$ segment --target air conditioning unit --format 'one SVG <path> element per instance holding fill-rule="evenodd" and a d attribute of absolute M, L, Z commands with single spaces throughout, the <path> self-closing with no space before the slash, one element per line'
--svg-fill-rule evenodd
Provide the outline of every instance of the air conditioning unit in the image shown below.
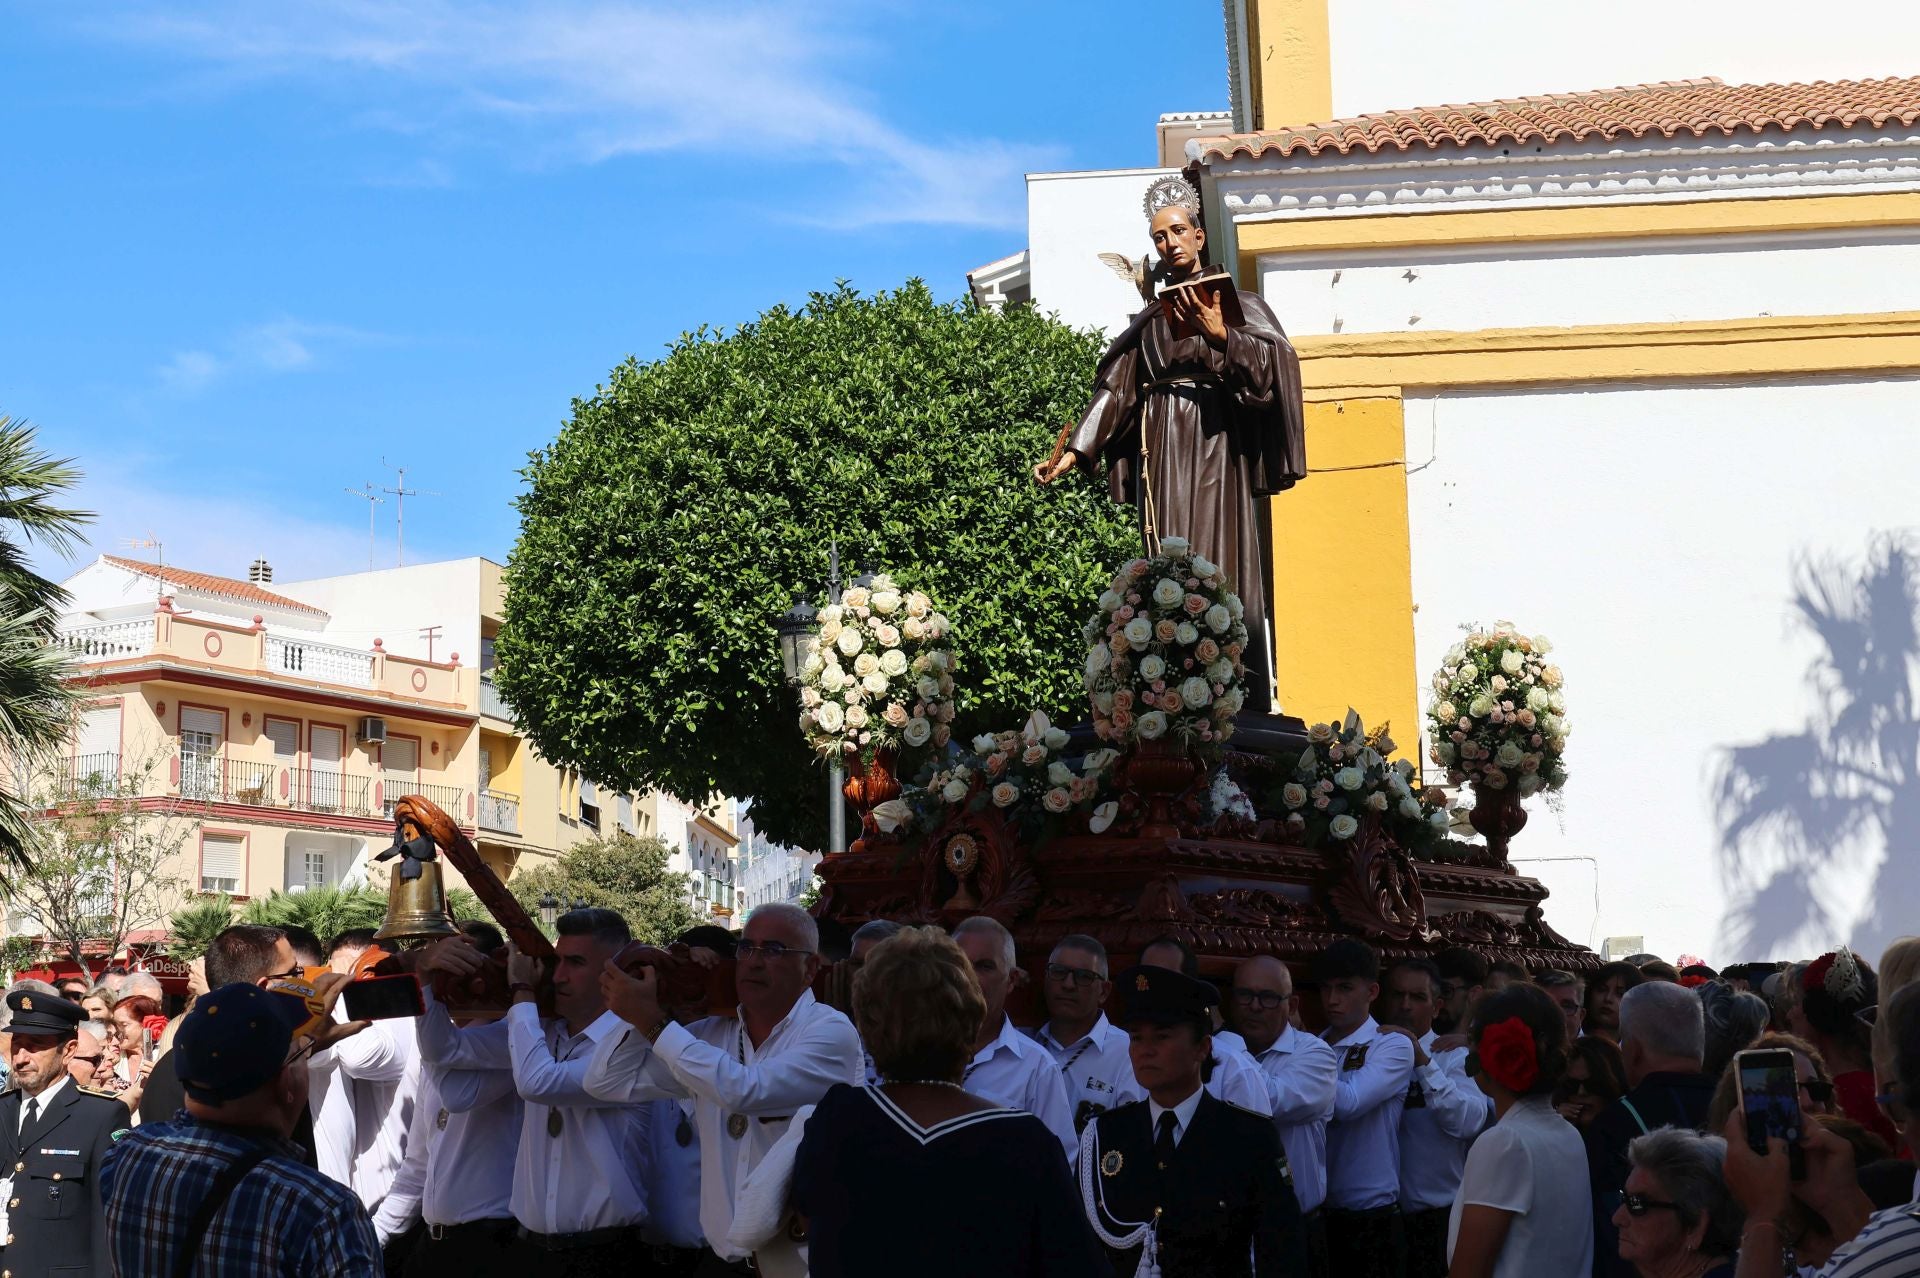
<path fill-rule="evenodd" d="M 360 742 L 370 744 L 381 744 L 387 740 L 387 727 L 384 719 L 376 717 L 364 717 L 360 723 L 358 737 Z"/>

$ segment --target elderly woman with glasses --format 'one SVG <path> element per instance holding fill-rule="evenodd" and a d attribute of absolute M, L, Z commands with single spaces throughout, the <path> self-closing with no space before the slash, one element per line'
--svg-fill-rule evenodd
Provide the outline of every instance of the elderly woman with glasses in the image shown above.
<path fill-rule="evenodd" d="M 1723 1138 L 1665 1126 L 1635 1139 L 1628 1148 L 1631 1171 L 1613 1221 L 1618 1234 L 1618 1254 L 1644 1278 L 1732 1278 L 1745 1215 L 1726 1187 L 1721 1171 L 1727 1148 Z"/>

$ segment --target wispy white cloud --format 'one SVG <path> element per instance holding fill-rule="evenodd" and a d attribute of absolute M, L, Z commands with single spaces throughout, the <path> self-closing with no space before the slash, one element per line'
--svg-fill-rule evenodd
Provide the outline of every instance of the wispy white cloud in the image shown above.
<path fill-rule="evenodd" d="M 285 316 L 241 329 L 213 348 L 196 348 L 177 351 L 156 371 L 163 388 L 181 395 L 193 395 L 228 377 L 253 374 L 283 374 L 307 369 L 317 362 L 316 348 L 383 343 L 393 340 L 380 334 L 341 325 L 309 322 Z"/>
<path fill-rule="evenodd" d="M 1052 150 L 964 136 L 925 137 L 889 121 L 858 85 L 861 69 L 886 55 L 866 43 L 857 26 L 858 6 L 752 2 L 687 5 L 655 0 L 555 0 L 537 5 L 481 0 L 323 0 L 297 5 L 260 5 L 248 0 L 178 0 L 160 12 L 143 6 L 91 6 L 87 21 L 101 36 L 158 47 L 228 77 L 302 80 L 321 92 L 354 97 L 358 120 L 449 143 L 496 145 L 533 164 L 595 163 L 626 154 L 711 150 L 739 156 L 743 169 L 793 163 L 827 167 L 840 174 L 850 197 L 831 208 L 788 210 L 793 216 L 852 225 L 904 222 L 1011 227 L 1024 219 L 1023 171 L 1057 158 Z"/>

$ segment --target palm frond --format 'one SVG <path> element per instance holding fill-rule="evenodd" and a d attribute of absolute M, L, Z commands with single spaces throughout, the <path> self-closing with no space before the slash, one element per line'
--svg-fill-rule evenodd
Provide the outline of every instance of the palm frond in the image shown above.
<path fill-rule="evenodd" d="M 0 539 L 11 540 L 17 536 L 65 556 L 81 537 L 84 526 L 94 520 L 94 512 L 56 505 L 52 499 L 76 486 L 83 476 L 70 458 L 55 458 L 37 447 L 34 427 L 28 422 L 0 414 Z"/>

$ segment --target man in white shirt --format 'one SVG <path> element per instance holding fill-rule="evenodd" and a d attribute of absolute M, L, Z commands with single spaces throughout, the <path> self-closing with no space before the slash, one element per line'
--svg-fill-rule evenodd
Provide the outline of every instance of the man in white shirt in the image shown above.
<path fill-rule="evenodd" d="M 1205 1089 L 1216 1098 L 1263 1116 L 1271 1116 L 1271 1102 L 1265 1080 L 1259 1067 L 1253 1060 L 1245 1041 L 1238 1033 L 1224 1027 L 1217 1010 L 1213 1012 L 1214 1025 L 1211 1040 L 1211 1059 L 1205 1082 Z M 1140 964 L 1178 971 L 1192 979 L 1200 979 L 1198 957 L 1184 941 L 1168 936 L 1149 943 L 1140 953 Z"/>
<path fill-rule="evenodd" d="M 319 1171 L 352 1189 L 370 1214 L 377 1217 L 403 1161 L 421 1074 L 412 1023 L 405 1019 L 384 1019 L 312 1056 L 310 1068 L 314 1101 L 315 1153 Z M 403 1222 L 397 1230 L 377 1229 L 383 1249 L 395 1241 L 412 1222 Z M 334 1013 L 336 1021 L 345 1022 L 344 998 Z"/>
<path fill-rule="evenodd" d="M 1401 1035 L 1414 1046 L 1414 1074 L 1406 1092 L 1400 1127 L 1400 1206 L 1407 1242 L 1408 1278 L 1445 1278 L 1448 1269 L 1447 1240 L 1450 1213 L 1471 1143 L 1494 1119 L 1492 1100 L 1465 1074 L 1466 1047 L 1436 1053 L 1433 1023 L 1440 1005 L 1442 973 L 1432 961 L 1417 958 L 1402 960 L 1389 969 L 1381 1002 L 1382 1031 Z"/>
<path fill-rule="evenodd" d="M 431 1002 L 425 1019 L 439 1018 L 443 1024 L 421 1030 L 422 1059 L 446 1071 L 508 1071 L 523 1107 L 509 1203 L 521 1242 L 518 1273 L 544 1278 L 597 1278 L 630 1272 L 643 1243 L 640 1230 L 649 1217 L 642 1173 L 649 1145 L 648 1112 L 643 1108 L 607 1103 L 589 1093 L 586 1086 L 589 1059 L 597 1046 L 626 1029 L 606 1008 L 598 977 L 607 963 L 631 938 L 626 924 L 614 910 L 583 907 L 560 916 L 552 980 L 554 1017 L 543 1021 L 536 1005 L 540 961 L 509 947 L 508 976 L 514 1000 L 504 1020 L 454 1031 L 443 1006 Z M 433 948 L 422 969 L 464 979 L 476 973 L 484 960 L 477 948 L 455 938 Z M 443 1099 L 454 1077 L 442 1072 Z"/>
<path fill-rule="evenodd" d="M 401 1231 L 410 1218 L 424 1221 L 424 1234 L 409 1253 L 402 1272 L 412 1278 L 508 1278 L 507 1258 L 518 1236 L 511 1212 L 512 1183 L 522 1119 L 521 1104 L 509 1067 L 459 1070 L 427 1062 L 453 1053 L 453 1029 L 490 1023 L 498 1017 L 424 1015 L 415 1021 L 423 1070 L 403 1163 L 374 1223 L 382 1236 Z M 505 940 L 491 924 L 471 920 L 460 927 L 485 955 L 505 948 Z"/>
<path fill-rule="evenodd" d="M 1128 1052 L 1129 1035 L 1110 1023 L 1103 1009 L 1111 988 L 1107 952 L 1099 940 L 1081 933 L 1061 937 L 1048 958 L 1042 988 L 1049 1021 L 1032 1032 L 1034 1039 L 1052 1055 L 1060 1071 L 1076 1132 L 1082 1131 L 1091 1117 L 1114 1107 L 1143 1097 L 1134 1080 Z"/>
<path fill-rule="evenodd" d="M 1339 1065 L 1337 1056 L 1324 1041 L 1292 1025 L 1299 1006 L 1289 967 L 1278 959 L 1265 955 L 1246 960 L 1236 969 L 1230 993 L 1234 1021 L 1264 1077 L 1274 1121 L 1292 1173 L 1295 1194 L 1303 1214 L 1312 1261 L 1310 1271 L 1319 1278 L 1326 1274 L 1326 1240 L 1320 1210 L 1326 1198 L 1326 1130 L 1334 1108 Z"/>
<path fill-rule="evenodd" d="M 1004 1010 L 1007 996 L 1014 983 L 1025 976 L 1016 965 L 1014 937 L 996 919 L 976 915 L 957 924 L 951 935 L 972 963 L 987 1006 L 972 1058 L 961 1082 L 967 1091 L 1006 1107 L 1023 1110 L 1037 1116 L 1061 1142 L 1064 1156 L 1071 1164 L 1079 1144 L 1060 1069 L 1049 1051 L 1014 1029 Z"/>
<path fill-rule="evenodd" d="M 1332 1046 L 1339 1064 L 1333 1117 L 1327 1132 L 1328 1187 L 1325 1210 L 1330 1272 L 1343 1278 L 1402 1278 L 1405 1271 L 1405 1242 L 1399 1211 L 1400 1152 L 1398 1136 L 1405 1095 L 1413 1076 L 1414 1054 L 1407 1037 L 1382 1031 L 1368 1010 L 1380 994 L 1378 956 L 1366 943 L 1346 937 L 1333 942 L 1316 957 L 1315 972 L 1328 1025 L 1320 1036 Z"/>
<path fill-rule="evenodd" d="M 727 1248 L 736 1198 L 744 1180 L 786 1130 L 796 1109 L 818 1102 L 833 1085 L 862 1083 L 862 1061 L 858 1034 L 845 1015 L 817 1001 L 809 988 L 819 967 L 817 926 L 805 910 L 784 903 L 755 908 L 735 948 L 738 1018 L 710 1017 L 686 1027 L 672 1022 L 660 1003 L 658 974 L 648 967 L 636 979 L 605 962 L 600 978 L 609 1006 L 624 1023 L 594 1049 L 586 1076 L 587 1089 L 605 1102 L 642 1106 L 661 1099 L 691 1099 L 701 1167 L 700 1223 L 718 1271 L 748 1273 L 748 1255 Z"/>

